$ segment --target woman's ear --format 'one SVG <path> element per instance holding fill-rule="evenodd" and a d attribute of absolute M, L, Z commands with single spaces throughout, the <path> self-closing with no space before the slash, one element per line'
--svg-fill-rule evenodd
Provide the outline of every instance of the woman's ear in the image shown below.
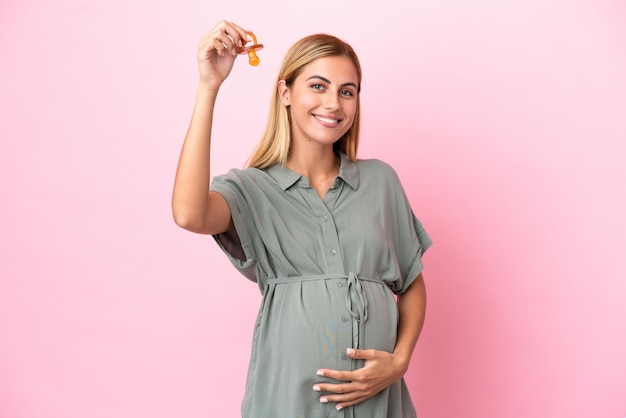
<path fill-rule="evenodd" d="M 286 80 L 279 80 L 277 88 L 280 99 L 283 105 L 287 107 L 290 105 L 290 90 L 285 81 Z"/>

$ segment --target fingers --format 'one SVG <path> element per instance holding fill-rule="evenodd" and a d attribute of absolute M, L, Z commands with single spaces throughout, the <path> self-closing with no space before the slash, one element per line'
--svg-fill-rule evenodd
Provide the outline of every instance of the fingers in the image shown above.
<path fill-rule="evenodd" d="M 330 392 L 332 393 L 323 395 L 318 399 L 322 403 L 335 403 L 336 409 L 340 410 L 346 407 L 360 403 L 372 396 L 376 394 L 376 392 L 374 388 L 362 383 L 350 382 L 352 383 L 338 384 L 320 384 L 314 386 L 314 390 L 321 392 Z"/>
<path fill-rule="evenodd" d="M 345 371 L 326 369 L 321 369 L 317 371 L 317 375 L 331 378 L 336 380 L 343 381 L 348 381 L 357 380 L 358 376 L 359 370 L 353 371 Z M 347 356 L 355 359 L 372 360 L 376 359 L 378 356 L 378 350 L 369 349 L 369 350 L 356 349 L 352 348 L 347 348 L 345 352 Z"/>
<path fill-rule="evenodd" d="M 379 354 L 379 350 L 371 349 L 364 350 L 364 349 L 347 348 L 345 352 L 347 356 L 355 359 L 372 360 L 376 359 Z"/>
<path fill-rule="evenodd" d="M 231 22 L 225 21 L 220 21 L 213 29 L 203 36 L 200 45 L 200 49 L 205 51 L 214 49 L 219 56 L 224 56 L 228 53 L 236 55 L 238 49 L 248 42 L 248 34 L 243 28 Z"/>
<path fill-rule="evenodd" d="M 364 401 L 370 397 L 368 396 L 352 396 L 345 395 L 341 396 L 331 396 L 319 398 L 321 403 L 335 403 L 335 409 L 340 410 L 349 406 L 355 405 Z"/>
<path fill-rule="evenodd" d="M 345 382 L 343 383 L 318 383 L 313 386 L 313 391 L 324 392 L 330 392 L 330 393 L 320 397 L 320 402 L 324 403 L 329 402 L 350 402 L 368 395 L 371 388 L 369 384 L 362 382 L 363 377 L 361 371 L 347 371 L 325 370 L 324 377 L 328 377 L 335 380 Z"/>
<path fill-rule="evenodd" d="M 352 393 L 360 391 L 366 391 L 370 385 L 356 382 L 349 382 L 351 383 L 329 384 L 317 384 L 314 386 L 314 390 L 322 392 L 330 392 L 334 394 L 345 394 Z"/>
<path fill-rule="evenodd" d="M 321 391 L 337 393 L 345 393 L 358 390 L 365 390 L 370 386 L 364 382 L 367 378 L 367 374 L 363 372 L 363 369 L 358 369 L 354 371 L 325 370 L 322 375 L 318 370 L 318 375 L 332 379 L 342 383 L 316 383 L 313 389 L 317 391 Z"/>
<path fill-rule="evenodd" d="M 328 369 L 323 369 L 319 370 L 315 373 L 319 376 L 327 377 L 338 381 L 342 381 L 347 382 L 351 381 L 356 380 L 359 372 L 359 370 L 353 371 L 332 370 Z"/>
<path fill-rule="evenodd" d="M 317 375 L 336 380 L 341 383 L 316 383 L 313 387 L 313 391 L 330 392 L 319 397 L 321 403 L 335 403 L 337 410 L 360 403 L 378 393 L 401 376 L 390 364 L 393 355 L 387 352 L 373 349 L 364 350 L 347 348 L 346 353 L 349 357 L 357 359 L 365 359 L 364 367 L 351 371 L 347 371 L 327 369 L 321 369 L 317 371 Z"/>
<path fill-rule="evenodd" d="M 229 74 L 234 64 L 239 47 L 244 45 L 248 42 L 247 38 L 248 34 L 243 28 L 231 22 L 225 21 L 221 21 L 207 33 L 201 39 L 197 54 L 199 72 L 201 84 L 208 87 L 213 90 L 220 87 Z"/>
<path fill-rule="evenodd" d="M 329 400 L 329 402 L 336 402 L 338 403 L 334 406 L 337 410 L 341 410 L 346 407 L 358 404 L 364 401 L 370 397 L 364 396 L 363 397 L 359 397 L 349 400 L 348 399 L 341 401 L 335 401 Z"/>

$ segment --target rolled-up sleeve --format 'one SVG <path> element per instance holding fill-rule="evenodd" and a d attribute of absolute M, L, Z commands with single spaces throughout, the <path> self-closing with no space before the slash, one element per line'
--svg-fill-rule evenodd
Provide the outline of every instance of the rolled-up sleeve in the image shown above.
<path fill-rule="evenodd" d="M 253 246 L 254 226 L 251 215 L 250 207 L 238 182 L 237 173 L 233 170 L 227 174 L 220 176 L 214 178 L 209 189 L 223 196 L 229 205 L 233 225 L 229 230 L 224 233 L 213 235 L 214 239 L 227 256 L 236 269 L 240 271 L 246 278 L 256 282 L 257 278 L 256 270 L 257 264 Z"/>

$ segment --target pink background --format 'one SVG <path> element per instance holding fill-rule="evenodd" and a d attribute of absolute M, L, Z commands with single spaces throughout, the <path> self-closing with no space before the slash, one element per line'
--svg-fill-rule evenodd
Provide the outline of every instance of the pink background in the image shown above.
<path fill-rule="evenodd" d="M 252 327 L 260 297 L 257 287 L 238 275 L 210 239 L 178 229 L 171 220 L 170 197 L 177 158 L 191 112 L 197 80 L 195 53 L 200 36 L 224 17 L 253 30 L 266 48 L 260 52 L 261 64 L 255 69 L 240 59 L 221 93 L 215 131 L 214 174 L 243 165 L 265 124 L 272 82 L 287 47 L 301 36 L 326 30 L 354 44 L 364 64 L 362 157 L 380 157 L 397 168 L 414 208 L 436 242 L 425 258 L 429 301 L 427 321 L 407 378 L 421 418 L 625 417 L 626 409 L 626 7 L 622 0 L 461 0 L 364 2 L 359 0 L 303 2 L 288 0 L 227 2 L 120 0 L 2 0 L 0 11 L 0 171 L 0 418 L 238 417 L 249 353 Z"/>

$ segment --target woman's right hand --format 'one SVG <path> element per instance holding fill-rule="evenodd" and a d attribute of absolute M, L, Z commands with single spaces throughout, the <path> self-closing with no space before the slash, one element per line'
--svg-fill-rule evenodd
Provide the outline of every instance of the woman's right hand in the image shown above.
<path fill-rule="evenodd" d="M 200 85 L 210 89 L 217 90 L 228 76 L 232 68 L 237 55 L 237 49 L 248 43 L 248 35 L 246 31 L 234 23 L 225 21 L 220 21 L 211 31 L 204 35 L 198 48 L 198 61 L 200 80 Z"/>

